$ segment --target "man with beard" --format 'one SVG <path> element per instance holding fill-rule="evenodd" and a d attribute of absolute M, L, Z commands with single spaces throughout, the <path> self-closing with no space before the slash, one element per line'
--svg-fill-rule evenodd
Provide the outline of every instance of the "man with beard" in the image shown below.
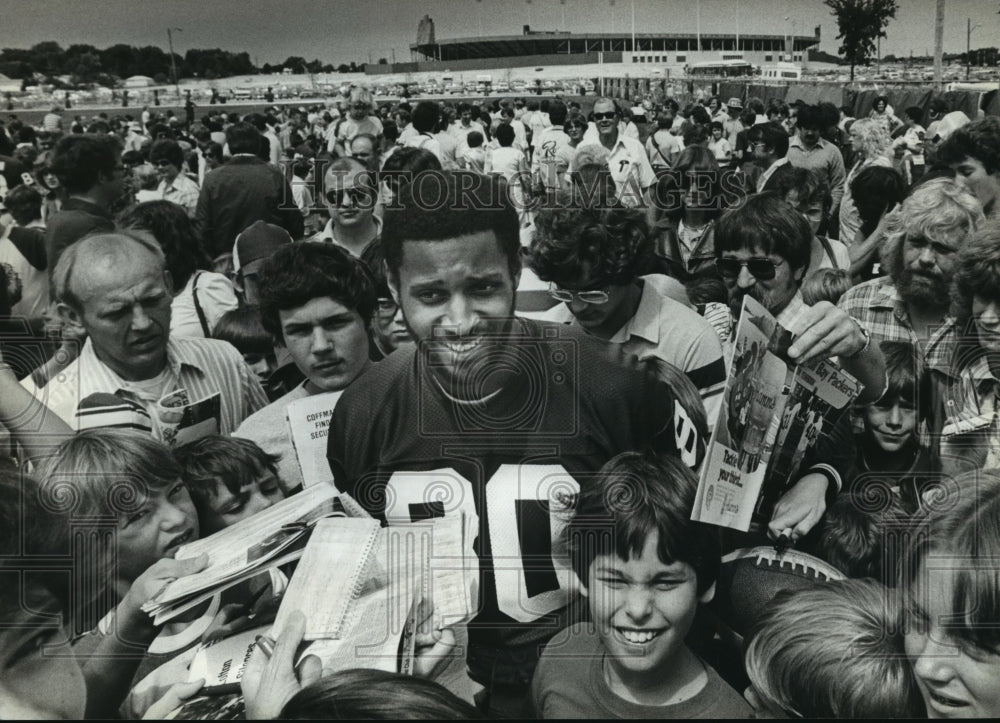
<path fill-rule="evenodd" d="M 787 354 L 795 364 L 835 356 L 841 367 L 865 385 L 859 400 L 863 404 L 878 400 L 886 385 L 884 361 L 876 343 L 872 345 L 868 331 L 846 313 L 828 302 L 821 302 L 810 307 L 804 303 L 799 287 L 807 269 L 811 253 L 812 232 L 804 218 L 775 193 L 763 193 L 752 197 L 741 207 L 723 215 L 714 227 L 718 270 L 726 284 L 733 314 L 739 316 L 744 296 L 750 296 L 762 304 L 793 337 Z M 832 430 L 788 480 L 785 492 L 775 506 L 768 528 L 773 537 L 785 535 L 794 540 L 808 533 L 818 521 L 843 482 L 842 477 L 852 464 L 850 420 L 845 420 L 844 429 Z"/>
<path fill-rule="evenodd" d="M 382 240 L 389 287 L 418 346 L 395 351 L 351 384 L 339 399 L 330 426 L 328 457 L 337 487 L 389 524 L 464 514 L 479 559 L 478 608 L 469 624 L 469 676 L 486 687 L 484 704 L 495 714 L 521 715 L 541 647 L 582 612 L 569 575 L 553 555 L 566 521 L 564 513 L 570 496 L 594 482 L 594 475 L 611 457 L 628 450 L 653 449 L 696 467 L 703 454 L 703 442 L 666 384 L 641 371 L 614 363 L 602 342 L 561 324 L 549 324 L 514 317 L 516 293 L 522 266 L 517 215 L 502 179 L 462 171 L 417 173 L 386 211 Z"/>
<path fill-rule="evenodd" d="M 840 307 L 868 328 L 874 341 L 907 341 L 918 349 L 920 358 L 937 384 L 947 382 L 958 332 L 955 318 L 950 312 L 950 288 L 959 250 L 984 218 L 981 208 L 975 197 L 951 178 L 938 178 L 918 186 L 904 202 L 882 250 L 882 257 L 889 275 L 865 282 L 850 289 L 839 301 Z"/>

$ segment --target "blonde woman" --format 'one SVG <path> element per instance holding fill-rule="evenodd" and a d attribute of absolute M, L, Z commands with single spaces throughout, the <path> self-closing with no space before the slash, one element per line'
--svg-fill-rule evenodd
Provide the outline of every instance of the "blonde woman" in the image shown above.
<path fill-rule="evenodd" d="M 872 166 L 892 167 L 891 152 L 891 140 L 889 134 L 880 122 L 870 119 L 859 119 L 850 127 L 850 140 L 857 160 L 846 176 L 840 208 L 840 240 L 850 247 L 855 244 L 862 225 L 862 221 L 850 190 L 851 181 L 865 168 Z"/>

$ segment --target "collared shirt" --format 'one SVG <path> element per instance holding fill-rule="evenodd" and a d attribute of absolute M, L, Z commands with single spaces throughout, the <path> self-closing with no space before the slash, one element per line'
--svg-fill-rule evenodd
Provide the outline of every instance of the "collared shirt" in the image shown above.
<path fill-rule="evenodd" d="M 336 237 L 333 219 L 330 219 L 327 223 L 323 230 L 304 240 L 311 242 L 333 243 L 352 253 L 354 252 Z M 373 215 L 372 219 L 375 225 L 375 234 L 372 239 L 372 241 L 380 237 L 382 229 L 382 221 L 378 216 Z"/>
<path fill-rule="evenodd" d="M 170 201 L 184 208 L 189 218 L 193 218 L 196 212 L 200 191 L 199 185 L 183 173 L 179 173 L 169 184 L 166 180 L 161 180 L 157 190 L 163 200 Z"/>
<path fill-rule="evenodd" d="M 633 208 L 643 205 L 642 192 L 654 184 L 656 177 L 643 146 L 636 140 L 619 133 L 616 141 L 607 157 L 607 165 L 616 184 L 619 197 L 623 204 Z M 570 174 L 576 171 L 576 165 L 581 149 L 597 145 L 607 153 L 607 149 L 600 143 L 584 143 L 579 145 L 570 165 Z"/>
<path fill-rule="evenodd" d="M 775 317 L 779 324 L 793 334 L 793 336 L 797 336 L 806 331 L 805 323 L 805 316 L 811 307 L 805 303 L 800 290 L 797 290 L 795 294 L 781 312 Z"/>
<path fill-rule="evenodd" d="M 917 336 L 911 324 L 906 306 L 893 283 L 888 277 L 881 277 L 857 285 L 844 294 L 839 303 L 840 308 L 862 323 L 868 329 L 874 342 L 891 341 L 904 341 L 913 344 L 926 367 L 934 372 L 950 376 L 955 343 L 959 340 L 956 318 L 948 314 L 942 322 L 934 327 L 929 339 L 925 341 Z"/>
<path fill-rule="evenodd" d="M 843 157 L 840 150 L 833 144 L 821 138 L 816 146 L 810 149 L 806 148 L 797 135 L 790 140 L 789 147 L 786 157 L 793 166 L 817 170 L 827 182 L 832 198 L 832 208 L 837 208 L 844 192 L 846 173 Z"/>
<path fill-rule="evenodd" d="M 961 368 L 955 370 L 954 376 L 948 380 L 944 402 L 944 422 L 939 440 L 940 454 L 944 471 L 949 474 L 957 474 L 966 471 L 1000 467 L 1000 382 L 993 373 L 985 356 L 981 354 Z"/>
<path fill-rule="evenodd" d="M 756 189 L 758 193 L 763 192 L 765 185 L 775 172 L 780 168 L 790 163 L 787 157 L 782 157 L 770 165 L 763 173 L 757 181 Z"/>
<path fill-rule="evenodd" d="M 230 343 L 217 340 L 177 337 L 167 341 L 167 364 L 172 376 L 171 389 L 163 389 L 164 394 L 185 388 L 192 403 L 219 392 L 221 397 L 220 435 L 230 435 L 246 417 L 268 404 L 267 398 L 256 376 L 248 367 L 237 350 Z M 77 413 L 82 401 L 92 394 L 112 394 L 139 404 L 155 418 L 156 408 L 129 389 L 130 384 L 123 380 L 97 357 L 90 338 L 85 343 L 79 357 L 41 389 L 34 389 L 29 377 L 23 384 L 48 406 L 53 412 L 75 430 L 82 428 Z"/>
<path fill-rule="evenodd" d="M 686 304 L 662 291 L 659 280 L 664 277 L 645 276 L 639 305 L 635 313 L 607 342 L 622 345 L 622 351 L 626 358 L 635 355 L 641 362 L 652 357 L 673 365 L 685 373 L 698 390 L 707 412 L 709 427 L 713 426 L 720 410 L 726 381 L 726 371 L 721 343 L 712 325 Z M 561 303 L 547 311 L 534 316 L 537 318 L 580 326 L 566 305 Z"/>
<path fill-rule="evenodd" d="M 625 356 L 635 355 L 642 361 L 651 357 L 655 357 L 673 365 L 685 373 L 697 389 L 706 409 L 709 427 L 713 427 L 720 411 L 727 376 L 720 340 L 711 324 L 686 306 L 657 292 L 651 284 L 644 284 L 638 308 L 633 316 L 608 341 L 622 345 Z"/>

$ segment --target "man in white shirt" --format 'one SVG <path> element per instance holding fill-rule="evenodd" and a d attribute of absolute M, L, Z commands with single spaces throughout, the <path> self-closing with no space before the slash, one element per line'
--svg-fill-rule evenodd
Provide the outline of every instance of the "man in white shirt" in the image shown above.
<path fill-rule="evenodd" d="M 468 148 L 467 140 L 468 132 L 477 131 L 481 133 L 485 136 L 485 131 L 481 122 L 473 118 L 471 105 L 467 103 L 461 103 L 458 107 L 459 118 L 449 126 L 448 132 L 454 137 L 458 146 L 456 151 L 459 156 Z"/>
<path fill-rule="evenodd" d="M 623 135 L 618 127 L 619 113 L 613 100 L 609 98 L 599 98 L 594 106 L 593 114 L 599 138 L 596 143 L 585 141 L 577 148 L 577 153 L 570 165 L 570 177 L 576 171 L 577 160 L 588 147 L 600 146 L 607 154 L 607 162 L 611 175 L 615 182 L 619 200 L 629 207 L 645 206 L 648 201 L 650 188 L 655 184 L 656 178 L 645 151 L 639 141 Z"/>
<path fill-rule="evenodd" d="M 560 100 L 550 102 L 548 116 L 552 125 L 541 130 L 533 139 L 534 147 L 531 165 L 532 184 L 536 188 L 540 189 L 547 195 L 551 196 L 560 188 L 575 151 L 570 145 L 570 139 L 563 128 L 568 112 L 566 105 Z"/>
<path fill-rule="evenodd" d="M 508 106 L 503 106 L 500 111 L 500 120 L 501 124 L 508 124 L 514 129 L 515 137 L 513 147 L 525 153 L 528 147 L 527 134 L 524 124 L 519 120 L 515 119 L 513 110 Z M 495 148 L 499 146 L 494 139 L 490 147 Z"/>

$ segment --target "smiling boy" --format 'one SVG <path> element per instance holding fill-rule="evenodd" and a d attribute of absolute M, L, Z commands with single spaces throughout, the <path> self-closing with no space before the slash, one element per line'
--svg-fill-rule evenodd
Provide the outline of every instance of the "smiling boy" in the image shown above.
<path fill-rule="evenodd" d="M 592 621 L 567 628 L 545 647 L 532 684 L 533 710 L 543 718 L 745 718 L 751 709 L 685 642 L 699 605 L 712 600 L 721 557 L 716 533 L 707 525 L 689 520 L 697 485 L 693 473 L 676 459 L 631 452 L 618 455 L 601 468 L 594 485 L 580 494 L 568 532 L 569 555 L 588 602 Z"/>

